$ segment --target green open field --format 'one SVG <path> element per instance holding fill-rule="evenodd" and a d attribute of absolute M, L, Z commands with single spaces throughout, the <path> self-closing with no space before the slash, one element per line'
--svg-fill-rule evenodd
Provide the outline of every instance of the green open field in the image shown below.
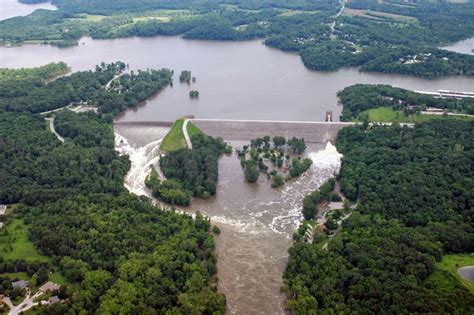
<path fill-rule="evenodd" d="M 397 21 L 405 23 L 414 23 L 418 22 L 418 19 L 414 17 L 410 16 L 401 15 L 384 12 L 369 10 L 352 9 L 346 7 L 343 12 L 344 15 L 353 16 L 358 16 L 368 18 L 382 19 L 386 18 Z"/>
<path fill-rule="evenodd" d="M 369 121 L 384 122 L 392 122 L 419 123 L 437 119 L 443 119 L 466 120 L 473 120 L 473 117 L 454 116 L 434 115 L 425 115 L 421 114 L 407 115 L 402 111 L 397 111 L 391 108 L 387 107 L 380 107 L 365 111 L 361 114 L 368 114 L 369 118 Z"/>
<path fill-rule="evenodd" d="M 28 225 L 25 224 L 22 219 L 14 219 L 1 230 L 0 231 L 0 250 L 2 258 L 6 260 L 10 260 L 23 259 L 27 261 L 38 261 L 51 263 L 52 259 L 49 257 L 41 254 L 35 247 L 28 237 Z M 48 275 L 50 281 L 62 285 L 67 284 L 67 280 L 56 270 L 54 272 Z M 2 276 L 7 276 L 12 279 L 29 280 L 33 285 L 34 281 L 24 272 L 18 272 L 16 273 L 3 273 Z M 34 284 L 31 288 L 35 289 Z"/>
<path fill-rule="evenodd" d="M 0 251 L 4 259 L 24 259 L 28 261 L 38 261 L 51 262 L 51 258 L 43 255 L 38 251 L 28 237 L 28 226 L 24 223 L 22 219 L 15 219 L 4 227 L 0 232 Z"/>

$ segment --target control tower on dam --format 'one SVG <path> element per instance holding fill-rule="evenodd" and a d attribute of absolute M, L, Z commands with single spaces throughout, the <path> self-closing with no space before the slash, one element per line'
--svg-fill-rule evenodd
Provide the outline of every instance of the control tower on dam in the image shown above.
<path fill-rule="evenodd" d="M 339 131 L 343 128 L 355 124 L 351 122 L 322 122 L 300 121 L 281 121 L 259 120 L 239 120 L 217 119 L 190 119 L 190 121 L 205 133 L 214 137 L 220 137 L 227 141 L 246 141 L 267 135 L 272 137 L 277 136 L 304 138 L 306 143 L 325 143 L 328 141 L 334 142 Z"/>

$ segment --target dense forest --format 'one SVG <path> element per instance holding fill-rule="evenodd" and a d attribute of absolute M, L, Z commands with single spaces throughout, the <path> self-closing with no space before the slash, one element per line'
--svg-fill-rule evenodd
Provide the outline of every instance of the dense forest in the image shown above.
<path fill-rule="evenodd" d="M 191 138 L 193 149 L 181 149 L 170 152 L 165 156 L 160 159 L 160 167 L 167 179 L 161 183 L 157 183 L 155 174 L 152 172 L 148 185 L 152 190 L 155 196 L 169 203 L 181 205 L 189 205 L 191 197 L 208 198 L 216 193 L 218 173 L 218 159 L 224 152 L 226 148 L 226 143 L 220 138 L 212 138 L 199 132 Z"/>
<path fill-rule="evenodd" d="M 20 70 L 18 76 L 11 70 L 0 70 L 0 108 L 9 111 L 37 113 L 53 110 L 75 104 L 85 104 L 97 106 L 100 113 L 108 113 L 110 117 L 119 112 L 138 103 L 155 94 L 171 82 L 173 72 L 167 69 L 140 71 L 127 73 L 122 73 L 126 67 L 123 62 L 108 64 L 103 64 L 96 66 L 95 71 L 85 71 L 75 72 L 67 76 L 63 76 L 49 81 L 47 76 L 55 75 L 57 71 L 65 70 L 65 65 L 61 63 L 48 65 L 31 70 L 31 74 L 24 74 L 28 70 Z M 106 85 L 113 80 L 108 88 Z M 43 75 L 40 71 L 47 73 Z"/>
<path fill-rule="evenodd" d="M 350 200 L 358 202 L 356 210 L 344 224 L 342 231 L 330 241 L 326 251 L 320 245 L 296 242 L 290 250 L 290 258 L 284 275 L 285 289 L 290 298 L 288 307 L 297 314 L 332 311 L 347 313 L 353 312 L 366 314 L 383 313 L 391 314 L 410 313 L 448 313 L 469 314 L 473 312 L 474 296 L 453 277 L 438 270 L 434 265 L 446 253 L 472 252 L 474 241 L 472 206 L 474 187 L 472 162 L 474 158 L 473 122 L 434 121 L 409 128 L 396 126 L 375 126 L 367 130 L 360 126 L 345 128 L 338 135 L 337 148 L 344 155 L 340 175 L 341 189 Z M 433 273 L 441 274 L 440 278 L 433 280 Z"/>
<path fill-rule="evenodd" d="M 338 93 L 338 97 L 343 107 L 342 113 L 340 117 L 342 121 L 349 121 L 357 117 L 362 112 L 372 108 L 385 107 L 389 107 L 395 109 L 423 110 L 427 107 L 432 107 L 462 112 L 469 114 L 474 114 L 474 99 L 470 98 L 465 98 L 461 100 L 453 99 L 436 98 L 432 96 L 418 93 L 408 90 L 394 87 L 387 85 L 375 85 L 358 84 L 344 88 Z"/>
<path fill-rule="evenodd" d="M 129 0 L 123 1 L 57 0 L 52 2 L 59 7 L 57 11 L 38 10 L 29 16 L 13 18 L 0 22 L 0 41 L 10 44 L 20 44 L 26 41 L 38 41 L 60 46 L 75 45 L 81 36 L 90 36 L 94 38 L 114 38 L 136 36 L 179 35 L 191 39 L 230 40 L 246 40 L 265 37 L 265 44 L 287 51 L 298 53 L 308 68 L 321 71 L 332 71 L 342 67 L 358 66 L 364 71 L 370 71 L 405 74 L 431 78 L 447 75 L 473 75 L 474 57 L 438 49 L 440 45 L 474 36 L 474 2 L 461 3 L 420 1 L 401 5 L 395 0 L 380 2 L 373 0 L 353 0 L 346 3 L 343 12 L 340 2 L 333 0 L 315 1 L 311 0 L 297 1 L 280 0 L 250 1 L 201 0 L 197 1 L 184 0 L 176 1 Z"/>
<path fill-rule="evenodd" d="M 52 261 L 71 285 L 63 294 L 67 301 L 41 310 L 48 314 L 83 313 L 117 313 L 152 314 L 158 313 L 188 314 L 198 313 L 223 314 L 226 302 L 225 297 L 216 291 L 216 261 L 209 220 L 198 214 L 195 219 L 153 206 L 149 200 L 126 193 L 122 181 L 130 165 L 127 155 L 120 157 L 114 149 L 114 136 L 110 117 L 99 112 L 76 113 L 66 110 L 54 114 L 57 130 L 66 140 L 61 144 L 49 129 L 43 117 L 27 112 L 36 107 L 33 97 L 27 108 L 8 106 L 19 97 L 26 97 L 31 93 L 41 94 L 51 83 L 72 80 L 69 86 L 88 95 L 94 95 L 97 86 L 102 93 L 121 96 L 134 86 L 129 78 L 139 81 L 140 74 L 121 77 L 119 82 L 106 92 L 103 87 L 115 72 L 114 65 L 104 65 L 92 72 L 74 74 L 46 84 L 43 80 L 51 78 L 38 69 L 18 70 L 18 75 L 12 70 L 2 72 L 18 78 L 27 77 L 32 91 L 17 89 L 18 95 L 2 96 L 0 115 L 0 203 L 17 203 L 13 216 L 23 219 L 29 229 L 29 237 L 41 253 L 52 257 Z M 0 269 L 4 272 L 18 272 L 24 270 L 37 277 L 47 274 L 52 265 L 0 259 Z M 160 79 L 149 83 L 168 82 L 170 70 L 144 71 L 144 82 L 156 75 Z M 12 288 L 2 282 L 2 290 L 11 294 Z M 141 98 L 144 94 L 126 100 L 130 102 Z M 15 86 L 12 82 L 1 81 L 7 86 Z M 54 94 L 47 93 L 46 97 L 55 98 Z M 72 79 L 84 76 L 87 80 Z"/>

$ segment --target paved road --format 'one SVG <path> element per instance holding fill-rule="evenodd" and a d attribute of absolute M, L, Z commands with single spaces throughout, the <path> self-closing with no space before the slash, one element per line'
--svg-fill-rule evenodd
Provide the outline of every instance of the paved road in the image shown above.
<path fill-rule="evenodd" d="M 65 139 L 61 136 L 59 135 L 55 129 L 54 124 L 54 117 L 48 117 L 44 119 L 48 121 L 49 121 L 49 126 L 52 133 L 54 133 L 58 140 L 64 143 Z"/>
<path fill-rule="evenodd" d="M 333 34 L 335 29 L 336 23 L 336 19 L 342 14 L 345 7 L 346 0 L 342 0 L 342 3 L 341 8 L 338 12 L 334 17 L 334 21 L 332 22 L 330 26 L 331 30 L 330 38 L 333 39 L 335 38 L 334 34 Z"/>
<path fill-rule="evenodd" d="M 116 75 L 106 84 L 105 88 L 108 90 L 113 81 L 117 79 L 126 73 L 127 72 L 123 72 L 118 75 Z"/>
<path fill-rule="evenodd" d="M 12 306 L 14 305 L 8 305 L 10 306 L 10 310 L 9 315 L 17 315 L 37 305 L 38 305 L 38 303 L 33 301 L 43 293 L 39 291 L 32 296 L 29 294 L 31 294 L 30 290 L 27 290 L 25 297 L 25 299 L 18 305 L 14 307 Z M 7 304 L 9 303 L 6 300 Z"/>
<path fill-rule="evenodd" d="M 187 129 L 187 128 L 189 121 L 190 120 L 186 119 L 185 120 L 182 126 L 182 131 L 184 135 L 188 149 L 192 149 L 192 143 L 189 136 Z"/>

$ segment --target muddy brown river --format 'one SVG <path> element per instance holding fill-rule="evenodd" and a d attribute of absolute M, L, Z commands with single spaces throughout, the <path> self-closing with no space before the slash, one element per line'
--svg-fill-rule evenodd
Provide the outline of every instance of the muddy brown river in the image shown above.
<path fill-rule="evenodd" d="M 219 174 L 217 194 L 208 200 L 194 199 L 192 205 L 183 210 L 192 214 L 198 211 L 211 218 L 211 222 L 220 227 L 221 233 L 216 239 L 218 258 L 219 289 L 227 296 L 229 314 L 283 314 L 285 297 L 281 292 L 282 276 L 287 260 L 287 251 L 291 244 L 291 236 L 302 220 L 301 207 L 303 197 L 336 173 L 339 169 L 341 156 L 331 144 L 309 144 L 306 155 L 314 161 L 310 170 L 297 179 L 289 182 L 282 188 L 278 189 L 271 188 L 266 176 L 261 175 L 257 184 L 249 184 L 244 181 L 243 171 L 235 154 L 221 157 L 219 161 Z M 158 163 L 160 137 L 166 134 L 168 128 L 118 125 L 116 129 L 116 145 L 119 152 L 130 155 L 132 163 L 131 169 L 126 177 L 125 184 L 128 189 L 136 194 L 150 196 L 144 184 L 144 180 L 151 166 Z M 241 147 L 245 142 L 231 142 L 235 148 Z"/>

